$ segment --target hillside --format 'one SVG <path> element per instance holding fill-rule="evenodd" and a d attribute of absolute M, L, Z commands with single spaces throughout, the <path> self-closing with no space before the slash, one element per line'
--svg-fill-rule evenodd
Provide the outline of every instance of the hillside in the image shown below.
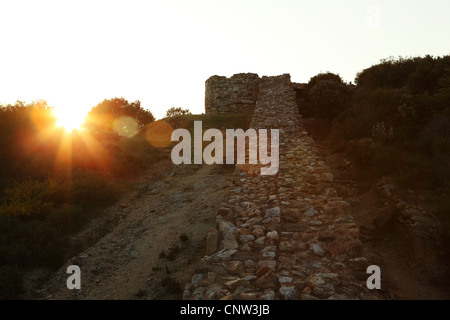
<path fill-rule="evenodd" d="M 167 299 L 206 300 L 429 299 L 449 299 L 450 188 L 450 58 L 425 56 L 417 58 L 385 60 L 358 73 L 355 85 L 346 83 L 337 75 L 329 72 L 316 75 L 306 84 L 291 83 L 290 75 L 262 76 L 241 73 L 230 78 L 215 76 L 206 81 L 207 114 L 193 115 L 180 108 L 171 108 L 174 115 L 158 121 L 136 101 L 131 103 L 123 98 L 106 99 L 92 109 L 83 130 L 70 132 L 58 127 L 52 109 L 44 100 L 27 105 L 20 102 L 0 108 L 1 191 L 0 196 L 0 297 L 35 299 Z M 233 148 L 233 157 L 218 135 L 225 139 L 236 128 L 249 129 L 247 143 L 260 141 L 243 154 L 246 163 L 238 163 L 240 146 Z M 170 140 L 175 129 L 187 129 L 178 131 L 192 159 L 226 159 L 228 164 L 192 164 L 181 156 L 183 164 L 175 165 L 172 150 L 181 144 Z M 82 272 L 82 290 L 67 290 L 68 265 L 78 265 Z M 381 268 L 381 290 L 373 290 L 367 286 L 368 266 Z M 214 138 L 214 143 L 200 139 L 207 130 Z M 202 152 L 206 146 L 219 146 L 208 154 Z M 202 154 L 195 154 L 201 140 Z"/>
<path fill-rule="evenodd" d="M 345 299 L 448 299 L 448 265 L 443 261 L 438 230 L 440 225 L 424 197 L 416 197 L 412 189 L 406 192 L 390 178 L 363 175 L 346 147 L 338 147 L 336 129 L 330 121 L 311 117 L 304 119 L 297 113 L 296 95 L 287 77 L 264 77 L 250 126 L 259 129 L 276 118 L 282 133 L 279 172 L 274 176 L 258 176 L 259 166 L 184 165 L 176 166 L 164 161 L 117 204 L 104 212 L 108 230 L 66 263 L 54 276 L 44 280 L 44 287 L 34 292 L 36 298 L 57 299 Z M 225 115 L 185 116 L 168 121 L 192 130 L 194 120 L 204 121 L 204 130 L 210 127 L 226 128 L 233 125 L 249 125 L 241 115 Z M 69 292 L 65 287 L 65 267 L 74 263 L 80 265 L 84 273 L 83 290 Z M 380 266 L 382 274 L 382 290 L 368 290 L 366 268 L 370 265 Z M 273 113 L 273 108 L 284 111 Z M 93 225 L 103 225 L 97 221 Z"/>

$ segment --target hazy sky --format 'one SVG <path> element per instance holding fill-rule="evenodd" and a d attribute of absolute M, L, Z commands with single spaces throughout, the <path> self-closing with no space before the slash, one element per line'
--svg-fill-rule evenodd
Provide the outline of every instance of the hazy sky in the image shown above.
<path fill-rule="evenodd" d="M 450 54 L 450 0 L 412 1 L 367 1 L 361 0 L 333 1 L 282 1 L 243 0 L 205 1 L 196 0 L 132 1 L 60 1 L 0 1 L 0 104 L 23 100 L 27 102 L 41 98 L 60 108 L 70 108 L 78 113 L 87 111 L 105 98 L 124 97 L 132 101 L 138 100 L 158 118 L 163 117 L 166 109 L 172 106 L 188 108 L 194 113 L 204 113 L 204 81 L 214 74 L 230 76 L 235 73 L 252 72 L 262 75 L 275 75 L 290 72 L 292 81 L 306 82 L 319 72 L 329 71 L 340 74 L 346 81 L 353 81 L 356 73 L 390 56 L 421 56 L 428 54 L 439 56 Z"/>

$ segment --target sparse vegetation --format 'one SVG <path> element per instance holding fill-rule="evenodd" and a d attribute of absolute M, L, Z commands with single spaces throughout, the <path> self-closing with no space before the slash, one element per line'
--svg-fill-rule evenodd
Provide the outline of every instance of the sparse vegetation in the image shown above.
<path fill-rule="evenodd" d="M 172 244 L 172 246 L 167 250 L 167 254 L 164 250 L 159 253 L 159 258 L 161 259 L 165 258 L 169 261 L 174 261 L 176 257 L 176 256 L 180 251 L 180 249 L 178 245 L 176 244 Z"/>
<path fill-rule="evenodd" d="M 23 268 L 38 267 L 59 267 L 77 249 L 71 247 L 68 240 L 70 235 L 78 230 L 90 219 L 101 212 L 101 209 L 115 202 L 138 174 L 166 155 L 163 150 L 151 146 L 143 136 L 137 135 L 131 138 L 120 138 L 113 132 L 104 132 L 100 135 L 91 130 L 80 132 L 67 133 L 63 128 L 58 128 L 51 107 L 44 101 L 39 101 L 26 105 L 20 101 L 13 105 L 0 106 L 0 261 L 1 275 L 0 294 L 3 298 L 16 297 L 22 292 L 17 276 L 21 274 Z M 153 119 L 142 113 L 139 103 L 126 104 L 127 108 L 135 112 L 135 119 L 142 125 Z"/>
<path fill-rule="evenodd" d="M 447 198 L 450 176 L 450 56 L 438 57 L 424 56 L 426 57 L 388 59 L 362 71 L 356 77 L 356 86 L 348 86 L 345 90 L 338 76 L 328 73 L 313 77 L 305 88 L 297 91 L 299 100 L 303 102 L 301 111 L 305 116 L 332 117 L 336 135 L 342 137 L 347 143 L 347 154 L 362 168 L 369 178 L 376 179 L 383 175 L 392 175 L 400 186 L 432 190 L 434 195 L 441 194 L 437 211 L 450 227 L 450 218 Z"/>
<path fill-rule="evenodd" d="M 230 113 L 228 114 L 216 114 L 194 115 L 186 115 L 168 118 L 163 119 L 166 121 L 174 128 L 184 128 L 189 130 L 193 133 L 194 121 L 202 121 L 202 127 L 204 131 L 211 128 L 216 128 L 222 130 L 233 128 L 241 128 L 245 130 L 249 127 L 252 115 L 248 113 Z"/>
<path fill-rule="evenodd" d="M 131 137 L 138 133 L 139 129 L 145 125 L 154 121 L 155 119 L 151 112 L 141 107 L 140 101 L 130 102 L 123 98 L 114 98 L 112 99 L 106 99 L 93 108 L 89 113 L 87 117 L 85 126 L 92 132 L 99 134 L 115 134 L 124 137 Z"/>
<path fill-rule="evenodd" d="M 174 261 L 176 257 L 176 254 L 179 253 L 180 249 L 179 249 L 178 245 L 174 244 L 169 248 L 167 256 L 167 260 L 172 261 Z"/>
<path fill-rule="evenodd" d="M 183 109 L 180 107 L 170 107 L 166 112 L 166 117 L 171 117 L 187 115 L 191 115 L 191 111 L 190 113 L 189 109 Z"/>

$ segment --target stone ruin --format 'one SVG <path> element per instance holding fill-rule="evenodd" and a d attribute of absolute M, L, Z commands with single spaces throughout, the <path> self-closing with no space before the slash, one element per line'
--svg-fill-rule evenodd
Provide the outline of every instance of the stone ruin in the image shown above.
<path fill-rule="evenodd" d="M 206 254 L 197 266 L 190 282 L 185 285 L 183 295 L 184 300 L 263 300 L 282 299 L 286 300 L 349 299 L 380 299 L 379 292 L 372 292 L 365 286 L 367 277 L 366 270 L 370 263 L 363 255 L 362 243 L 359 237 L 359 229 L 351 213 L 351 205 L 338 195 L 331 169 L 320 156 L 316 143 L 306 132 L 297 104 L 295 84 L 291 83 L 289 74 L 272 77 L 258 77 L 254 74 L 240 74 L 229 78 L 213 76 L 206 81 L 206 113 L 223 113 L 254 109 L 250 128 L 278 128 L 280 132 L 280 167 L 277 175 L 259 175 L 245 165 L 236 165 L 235 179 L 217 212 L 215 226 L 211 226 L 206 236 Z"/>
<path fill-rule="evenodd" d="M 260 79 L 258 75 L 253 73 L 242 73 L 234 75 L 230 78 L 215 75 L 206 80 L 205 85 L 205 108 L 206 114 L 229 113 L 244 111 L 249 111 L 253 112 L 257 99 L 259 88 Z"/>
<path fill-rule="evenodd" d="M 261 79 L 256 73 L 238 73 L 229 78 L 215 75 L 205 81 L 205 110 L 206 114 L 230 113 L 241 112 L 253 112 L 256 106 L 261 84 L 263 79 L 268 78 L 278 79 L 281 81 L 288 81 L 290 86 L 294 88 L 296 95 L 304 88 L 304 84 L 290 82 L 290 76 L 287 74 L 283 75 L 285 78 L 279 76 L 275 77 L 269 77 L 263 76 Z"/>

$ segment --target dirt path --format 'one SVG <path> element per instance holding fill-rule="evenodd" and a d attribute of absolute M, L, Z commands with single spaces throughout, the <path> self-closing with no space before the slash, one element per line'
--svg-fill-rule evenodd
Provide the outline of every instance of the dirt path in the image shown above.
<path fill-rule="evenodd" d="M 195 265 L 204 254 L 204 239 L 208 228 L 214 226 L 216 213 L 226 190 L 231 184 L 234 167 L 226 166 L 200 166 L 196 165 L 180 166 L 171 166 L 166 169 L 157 177 L 144 177 L 140 183 L 116 205 L 112 207 L 98 220 L 90 224 L 109 223 L 109 229 L 106 235 L 82 253 L 70 260 L 46 281 L 46 285 L 40 290 L 35 298 L 56 299 L 180 299 L 182 295 L 181 287 L 177 283 L 184 284 Z M 67 274 L 67 266 L 72 264 L 80 266 L 81 272 L 81 290 L 68 290 L 66 286 Z M 78 237 L 84 237 L 82 232 Z"/>

